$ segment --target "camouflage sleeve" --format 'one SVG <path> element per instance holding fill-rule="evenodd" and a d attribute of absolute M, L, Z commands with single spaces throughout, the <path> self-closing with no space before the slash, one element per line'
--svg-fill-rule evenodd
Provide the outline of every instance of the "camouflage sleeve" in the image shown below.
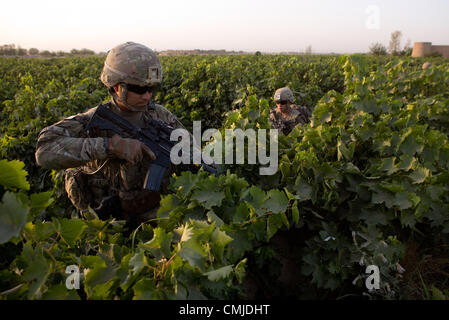
<path fill-rule="evenodd" d="M 175 115 L 174 115 L 167 109 L 161 105 L 157 104 L 154 105 L 154 110 L 151 111 L 151 115 L 156 118 L 162 121 L 175 128 L 181 128 L 185 129 L 185 128 Z"/>
<path fill-rule="evenodd" d="M 271 110 L 270 111 L 269 121 L 270 123 L 272 128 L 277 128 L 276 123 L 275 115 L 275 111 L 273 109 Z"/>
<path fill-rule="evenodd" d="M 167 109 L 161 105 L 157 104 L 154 104 L 154 109 L 150 111 L 151 116 L 166 123 L 172 127 L 178 129 L 183 129 L 187 131 L 187 130 L 182 123 L 178 120 L 176 116 Z M 194 140 L 193 135 L 189 132 L 191 144 Z M 194 146 L 196 146 L 195 143 Z"/>
<path fill-rule="evenodd" d="M 97 138 L 88 138 L 85 131 L 83 124 L 75 119 L 65 119 L 51 126 L 44 128 L 39 134 L 37 143 L 35 156 L 37 164 L 48 169 L 63 169 L 77 167 L 94 160 L 102 160 L 107 158 L 107 153 L 105 139 L 101 137 Z"/>
<path fill-rule="evenodd" d="M 308 123 L 310 118 L 310 112 L 308 108 L 304 106 L 297 106 L 297 110 L 299 111 L 299 114 L 297 118 L 297 123 L 304 124 Z"/>

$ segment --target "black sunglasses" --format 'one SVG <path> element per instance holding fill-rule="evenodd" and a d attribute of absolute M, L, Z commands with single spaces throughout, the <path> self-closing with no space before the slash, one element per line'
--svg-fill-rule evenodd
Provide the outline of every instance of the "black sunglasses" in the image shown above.
<path fill-rule="evenodd" d="M 155 93 L 153 92 L 157 89 L 157 85 L 151 86 L 141 86 L 129 84 L 127 84 L 127 90 L 137 94 L 145 94 L 146 92 Z"/>
<path fill-rule="evenodd" d="M 277 104 L 284 105 L 285 105 L 289 102 L 286 100 L 276 100 L 275 103 Z"/>

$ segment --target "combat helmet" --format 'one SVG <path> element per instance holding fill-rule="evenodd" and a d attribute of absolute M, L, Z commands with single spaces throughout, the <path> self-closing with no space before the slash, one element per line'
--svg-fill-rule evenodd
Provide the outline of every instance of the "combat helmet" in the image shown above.
<path fill-rule="evenodd" d="M 282 100 L 286 100 L 290 102 L 290 103 L 294 103 L 295 102 L 295 98 L 292 91 L 288 88 L 286 87 L 281 88 L 277 89 L 274 95 L 274 99 L 275 101 Z"/>
<path fill-rule="evenodd" d="M 162 68 L 159 59 L 154 51 L 144 45 L 133 42 L 126 42 L 115 47 L 108 52 L 100 78 L 103 83 L 114 97 L 125 105 L 129 110 L 136 111 L 133 107 L 129 106 L 126 101 L 127 91 L 127 84 L 142 86 L 154 86 L 160 84 L 162 80 Z M 116 95 L 112 87 L 121 82 L 119 96 Z"/>

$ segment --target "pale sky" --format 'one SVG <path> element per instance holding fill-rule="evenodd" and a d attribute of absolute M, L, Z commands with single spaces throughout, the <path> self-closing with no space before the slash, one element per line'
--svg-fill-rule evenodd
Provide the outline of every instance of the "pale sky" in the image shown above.
<path fill-rule="evenodd" d="M 0 20 L 0 45 L 13 43 L 27 49 L 34 47 L 51 51 L 87 48 L 97 52 L 105 51 L 125 41 L 136 41 L 158 51 L 169 49 L 217 49 L 272 52 L 293 51 L 304 51 L 307 46 L 312 46 L 313 52 L 326 53 L 334 52 L 339 53 L 367 52 L 371 43 L 380 42 L 388 47 L 391 32 L 402 30 L 402 46 L 409 39 L 413 42 L 427 41 L 437 45 L 449 45 L 449 0 L 339 0 L 306 0 L 258 0 L 229 0 L 225 1 L 181 0 L 150 1 L 84 0 L 64 1 L 44 0 L 38 1 L 6 0 L 1 3 Z"/>

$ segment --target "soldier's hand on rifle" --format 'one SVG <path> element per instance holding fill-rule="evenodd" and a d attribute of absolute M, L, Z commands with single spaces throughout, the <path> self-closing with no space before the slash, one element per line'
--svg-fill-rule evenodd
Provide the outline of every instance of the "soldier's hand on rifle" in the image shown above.
<path fill-rule="evenodd" d="M 135 139 L 123 138 L 116 133 L 113 137 L 108 139 L 108 151 L 115 156 L 121 159 L 123 159 L 131 163 L 131 164 L 135 164 L 142 160 L 144 154 L 146 154 L 153 160 L 157 159 L 152 150 L 143 143 Z"/>

